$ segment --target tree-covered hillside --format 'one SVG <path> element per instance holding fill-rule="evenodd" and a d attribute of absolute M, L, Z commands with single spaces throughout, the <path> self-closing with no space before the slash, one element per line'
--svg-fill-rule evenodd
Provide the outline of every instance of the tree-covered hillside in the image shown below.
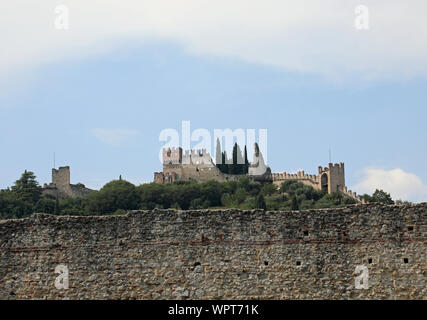
<path fill-rule="evenodd" d="M 136 186 L 129 182 L 121 179 L 112 181 L 108 183 L 98 191 L 94 191 L 85 199 L 71 199 L 59 200 L 54 197 L 42 195 L 42 189 L 36 180 L 34 173 L 25 171 L 12 187 L 5 190 L 0 190 L 0 219 L 29 217 L 33 212 L 40 212 L 61 215 L 103 215 L 124 213 L 129 210 L 163 208 L 186 209 L 228 208 L 280 210 L 292 210 L 340 207 L 355 203 L 354 200 L 339 193 L 328 194 L 296 181 L 286 181 L 279 187 L 269 183 L 262 184 L 258 182 L 254 182 L 246 177 L 237 181 L 223 182 L 211 181 L 203 183 L 199 183 L 192 181 L 179 181 L 173 184 L 160 184 L 152 183 Z M 377 190 L 372 196 L 364 195 L 367 202 L 382 202 L 388 204 L 394 203 L 389 194 L 381 190 Z"/>

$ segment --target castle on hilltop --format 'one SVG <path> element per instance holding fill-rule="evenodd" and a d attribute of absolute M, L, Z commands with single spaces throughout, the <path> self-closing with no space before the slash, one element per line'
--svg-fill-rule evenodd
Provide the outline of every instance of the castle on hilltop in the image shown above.
<path fill-rule="evenodd" d="M 296 180 L 302 183 L 310 186 L 317 190 L 322 190 L 330 194 L 334 192 L 339 192 L 354 199 L 358 202 L 363 202 L 362 198 L 350 190 L 345 186 L 345 174 L 343 162 L 335 164 L 329 163 L 327 167 L 318 166 L 318 175 L 307 174 L 303 171 L 299 171 L 295 174 L 290 174 L 285 172 L 279 173 L 271 173 L 271 170 L 265 163 L 262 155 L 257 144 L 255 144 L 254 160 L 249 168 L 248 174 L 244 175 L 228 174 L 223 173 L 218 169 L 209 153 L 205 149 L 199 150 L 189 150 L 183 151 L 181 147 L 173 148 L 163 149 L 163 172 L 154 172 L 154 182 L 162 184 L 185 180 L 194 180 L 200 182 L 204 182 L 210 180 L 215 180 L 220 182 L 231 181 L 236 181 L 245 176 L 250 178 L 255 181 L 266 182 L 271 182 L 278 186 L 288 180 Z"/>
<path fill-rule="evenodd" d="M 220 182 L 233 181 L 237 181 L 243 177 L 247 177 L 254 181 L 265 182 L 269 182 L 279 186 L 286 181 L 295 180 L 312 187 L 317 190 L 322 190 L 329 194 L 336 192 L 343 194 L 352 198 L 358 202 L 364 202 L 362 198 L 354 192 L 348 190 L 345 184 L 345 174 L 343 162 L 335 164 L 329 162 L 328 167 L 318 166 L 318 175 L 308 174 L 303 171 L 298 171 L 294 175 L 286 172 L 278 173 L 272 173 L 270 168 L 265 162 L 258 145 L 255 142 L 255 147 L 253 160 L 249 167 L 246 174 L 236 174 L 224 173 L 219 169 L 209 153 L 206 149 L 198 150 L 189 150 L 183 151 L 181 147 L 173 148 L 163 149 L 162 154 L 162 162 L 163 168 L 162 172 L 154 172 L 154 182 L 161 184 L 173 183 L 176 181 L 186 181 L 193 180 L 199 182 L 205 182 L 210 180 L 214 180 Z M 72 198 L 86 198 L 93 190 L 87 188 L 82 184 L 70 184 L 70 166 L 56 168 L 52 168 L 52 182 L 43 186 L 43 195 L 48 195 L 59 199 Z"/>
<path fill-rule="evenodd" d="M 154 182 L 163 184 L 166 183 L 172 183 L 179 180 L 194 180 L 199 182 L 203 182 L 211 180 L 215 180 L 220 182 L 231 181 L 238 181 L 243 175 L 227 174 L 220 171 L 213 161 L 211 156 L 205 149 L 199 150 L 187 150 L 183 153 L 182 147 L 174 148 L 163 149 L 163 172 L 154 172 Z M 271 170 L 264 162 L 262 155 L 257 144 L 255 144 L 254 160 L 252 164 L 249 168 L 248 176 L 254 180 L 267 182 L 272 180 Z"/>
<path fill-rule="evenodd" d="M 64 167 L 59 167 L 58 169 L 52 168 L 52 182 L 49 184 L 44 184 L 43 191 L 43 195 L 49 195 L 59 199 L 72 198 L 84 198 L 94 190 L 86 188 L 83 184 L 70 184 L 70 169 L 69 165 Z"/>

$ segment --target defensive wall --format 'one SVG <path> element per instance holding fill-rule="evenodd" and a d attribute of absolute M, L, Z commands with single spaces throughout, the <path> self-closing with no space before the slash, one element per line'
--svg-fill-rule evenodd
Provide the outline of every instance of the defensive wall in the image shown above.
<path fill-rule="evenodd" d="M 171 210 L 133 211 L 121 216 L 87 216 L 81 217 L 35 214 L 29 218 L 0 221 L 0 299 L 427 299 L 427 269 L 426 264 L 427 234 L 426 225 L 427 203 L 413 205 L 399 205 L 359 204 L 344 208 L 281 212 L 228 210 L 175 211 Z M 68 289 L 57 285 L 59 277 L 67 275 Z"/>

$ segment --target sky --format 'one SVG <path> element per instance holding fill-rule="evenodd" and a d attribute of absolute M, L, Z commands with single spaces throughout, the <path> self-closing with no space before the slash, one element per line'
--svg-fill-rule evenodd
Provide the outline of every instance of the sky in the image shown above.
<path fill-rule="evenodd" d="M 25 170 L 34 171 L 41 185 L 50 182 L 55 152 L 55 167 L 70 165 L 72 183 L 80 182 L 91 188 L 99 189 L 109 181 L 121 177 L 138 185 L 153 181 L 153 172 L 162 170 L 158 155 L 164 143 L 158 138 L 164 129 L 176 129 L 182 139 L 181 122 L 190 121 L 191 133 L 200 128 L 208 130 L 213 135 L 214 129 L 268 129 L 267 160 L 273 172 L 304 170 L 316 175 L 318 166 L 328 166 L 330 149 L 332 162 L 345 162 L 346 185 L 358 194 L 371 193 L 377 188 L 390 192 L 393 198 L 418 202 L 427 201 L 427 89 L 427 21 L 423 16 L 427 9 L 427 4 L 424 0 L 398 1 L 368 0 L 363 2 L 350 0 L 300 1 L 203 0 L 161 1 L 106 0 L 102 1 L 42 1 L 17 0 L 0 2 L 0 188 L 11 186 Z M 362 17 L 369 28 L 361 30 L 355 27 Z M 363 3 L 365 12 L 355 9 Z M 68 29 L 62 28 L 68 19 Z"/>

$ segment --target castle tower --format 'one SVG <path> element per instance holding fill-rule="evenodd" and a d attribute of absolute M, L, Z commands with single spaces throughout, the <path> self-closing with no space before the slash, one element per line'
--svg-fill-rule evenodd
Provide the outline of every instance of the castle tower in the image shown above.
<path fill-rule="evenodd" d="M 164 148 L 163 151 L 163 166 L 181 164 L 182 162 L 182 148 L 178 147 L 179 148 L 167 148 L 169 149 Z"/>
<path fill-rule="evenodd" d="M 323 168 L 319 165 L 319 173 L 320 189 L 330 194 L 339 191 L 344 192 L 345 184 L 345 180 L 344 163 L 340 162 L 342 163 L 336 164 L 329 163 L 327 168 Z"/>
<path fill-rule="evenodd" d="M 70 167 L 68 166 L 64 166 L 66 167 L 61 167 L 58 169 L 53 168 L 52 171 L 52 184 L 53 184 L 58 188 L 65 188 L 69 186 L 70 184 Z"/>

